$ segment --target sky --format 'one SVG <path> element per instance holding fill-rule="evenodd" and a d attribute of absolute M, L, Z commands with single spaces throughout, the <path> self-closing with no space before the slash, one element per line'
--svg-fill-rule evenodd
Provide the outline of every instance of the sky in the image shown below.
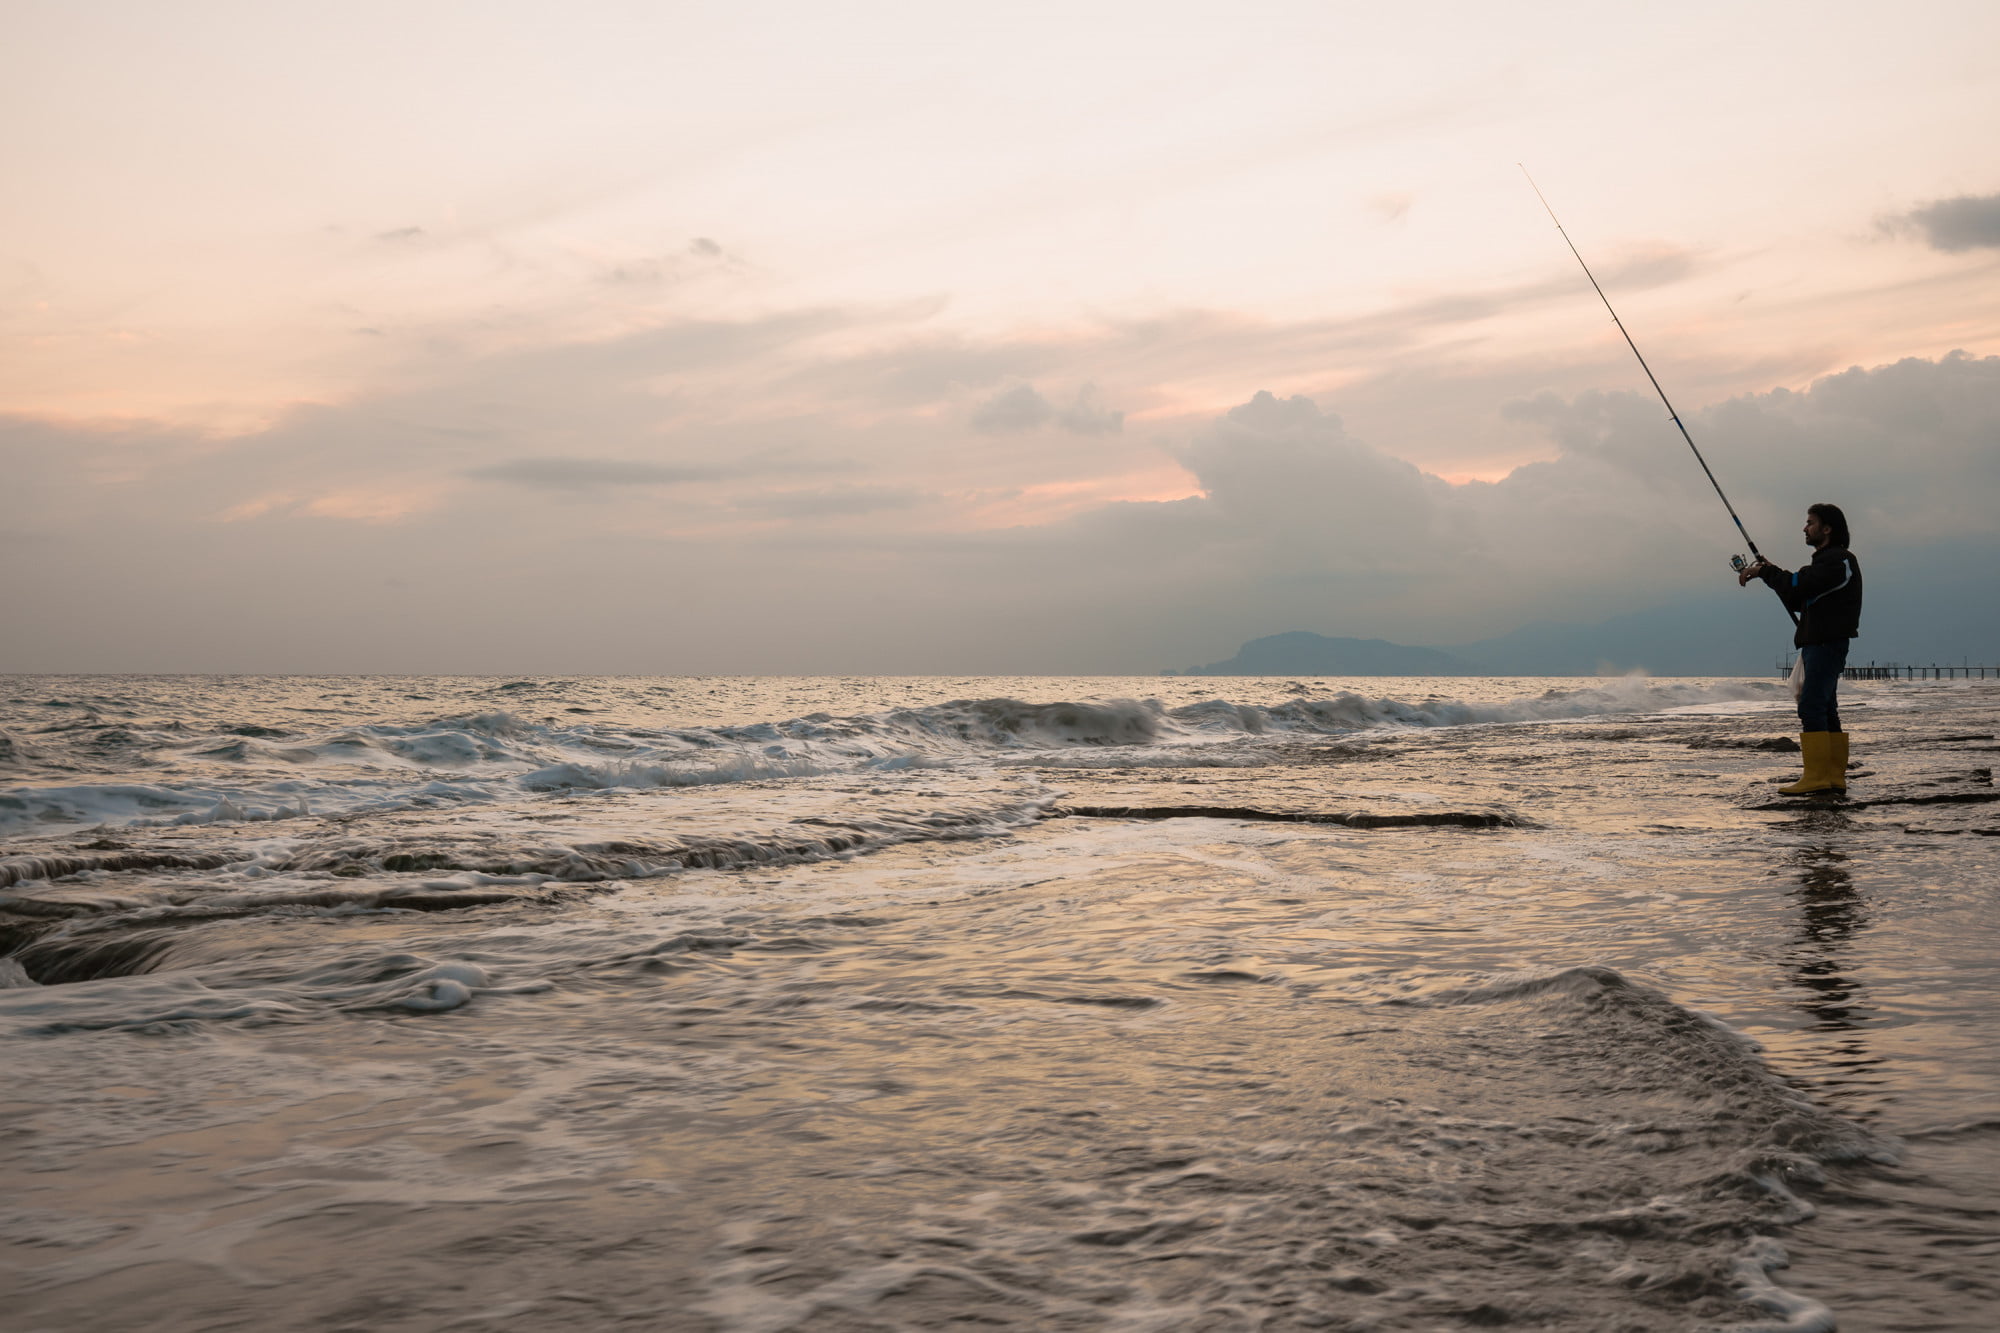
<path fill-rule="evenodd" d="M 2000 651 L 1984 614 L 2000 469 L 2000 9 L 1988 4 L 1169 4 L 629 3 L 4 0 L 0 236 L 0 671 L 1141 673 L 1228 657 L 1241 640 L 1292 629 L 1440 645 L 1737 591 L 1725 562 L 1742 544 L 1520 170 L 1532 170 L 1766 552 L 1795 562 L 1804 504 L 1841 502 L 1897 641 L 1860 642 L 1863 658 Z"/>

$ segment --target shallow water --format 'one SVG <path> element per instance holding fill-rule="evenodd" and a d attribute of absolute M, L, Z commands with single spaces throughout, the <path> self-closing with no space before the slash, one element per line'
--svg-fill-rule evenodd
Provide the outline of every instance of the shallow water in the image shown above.
<path fill-rule="evenodd" d="M 14 677 L 0 679 L 0 974 L 0 1035 L 13 1076 L 0 1091 L 0 1249 L 23 1328 L 434 1327 L 1400 1329 L 1985 1328 L 2000 1280 L 2000 1061 L 1993 1022 L 1997 689 L 1974 682 L 1847 686 L 1857 766 L 1848 803 L 1783 800 L 1790 700 L 1770 681 L 1325 680 L 565 680 Z"/>

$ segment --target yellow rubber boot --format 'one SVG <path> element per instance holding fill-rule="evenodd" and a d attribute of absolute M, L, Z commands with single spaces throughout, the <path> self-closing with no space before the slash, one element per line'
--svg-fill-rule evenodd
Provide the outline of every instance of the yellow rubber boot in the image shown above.
<path fill-rule="evenodd" d="M 1804 772 L 1799 781 L 1779 789 L 1781 794 L 1796 795 L 1836 790 L 1837 785 L 1830 775 L 1834 732 L 1802 732 L 1800 737 Z"/>
<path fill-rule="evenodd" d="M 1828 774 L 1837 790 L 1845 791 L 1847 784 L 1847 771 L 1849 756 L 1849 738 L 1846 732 L 1832 732 Z"/>

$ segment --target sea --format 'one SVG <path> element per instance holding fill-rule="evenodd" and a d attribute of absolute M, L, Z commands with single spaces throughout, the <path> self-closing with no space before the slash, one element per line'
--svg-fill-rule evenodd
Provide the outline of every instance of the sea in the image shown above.
<path fill-rule="evenodd" d="M 698 1333 L 1026 1330 L 1993 1330 L 2000 1319 L 2000 681 L 1880 681 L 1842 687 L 1853 760 L 1846 800 L 1782 795 L 1799 764 L 1791 696 L 1779 679 L 198 677 L 0 676 L 0 1329 L 39 1330 L 687 1330 Z"/>

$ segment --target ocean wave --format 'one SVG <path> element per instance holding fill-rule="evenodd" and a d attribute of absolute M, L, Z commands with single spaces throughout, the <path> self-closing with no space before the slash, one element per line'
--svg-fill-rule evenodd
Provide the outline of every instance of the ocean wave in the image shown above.
<path fill-rule="evenodd" d="M 704 786 L 776 778 L 813 777 L 854 770 L 896 771 L 940 765 L 941 761 L 923 755 L 894 755 L 843 765 L 812 759 L 726 753 L 706 760 L 659 764 L 628 760 L 596 764 L 566 762 L 520 776 L 516 781 L 528 791 L 585 790 L 618 788 L 641 789 Z"/>
<path fill-rule="evenodd" d="M 0 835 L 98 826 L 227 823 L 446 805 L 573 790 L 672 788 L 972 763 L 1063 766 L 1254 766 L 1275 741 L 1386 729 L 1420 729 L 1563 719 L 1777 699 L 1780 683 L 1756 681 L 1681 682 L 1628 678 L 1492 702 L 1337 693 L 1258 704 L 1209 699 L 1172 707 L 1157 699 L 1030 701 L 1010 697 L 962 700 L 841 717 L 826 713 L 735 726 L 649 727 L 607 722 L 532 721 L 504 710 L 454 714 L 414 722 L 346 724 L 316 736 L 239 721 L 198 735 L 180 724 L 64 723 L 63 742 L 8 750 L 20 785 L 0 790 Z M 110 770 L 117 780 L 77 781 L 80 774 Z M 61 782 L 32 781 L 60 770 Z"/>
<path fill-rule="evenodd" d="M 113 872 L 160 869 L 216 869 L 240 859 L 228 852 L 209 853 L 159 850 L 119 850 L 99 853 L 58 853 L 0 858 L 0 890 L 18 883 L 65 877 L 92 871 Z"/>
<path fill-rule="evenodd" d="M 1575 966 L 1490 974 L 1470 980 L 1420 986 L 1409 993 L 1384 998 L 1384 1004 L 1430 1007 L 1525 1005 L 1552 1021 L 1551 1043 L 1588 1031 L 1599 1045 L 1611 1033 L 1627 1077 L 1685 1078 L 1694 1074 L 1717 1100 L 1732 1103 L 1743 1123 L 1759 1131 L 1745 1145 L 1751 1150 L 1740 1165 L 1741 1181 L 1795 1203 L 1782 1183 L 1802 1158 L 1820 1162 L 1895 1159 L 1895 1144 L 1822 1107 L 1770 1070 L 1756 1042 L 1717 1018 L 1685 1005 L 1606 966 Z"/>
<path fill-rule="evenodd" d="M 487 906 L 561 903 L 633 880 L 687 871 L 768 868 L 864 855 L 899 845 L 1001 837 L 1044 818 L 1060 794 L 1033 782 L 1010 781 L 1005 792 L 978 778 L 914 789 L 901 785 L 872 787 L 864 793 L 845 781 L 794 792 L 786 810 L 744 809 L 727 791 L 651 800 L 607 823 L 587 813 L 538 814 L 536 804 L 518 804 L 472 818 L 333 821 L 288 837 L 234 837 L 212 850 L 193 852 L 176 843 L 152 847 L 119 846 L 0 859 L 0 949 L 24 982 L 47 985 L 93 982 L 213 963 L 234 922 L 387 912 L 446 913 Z M 192 1011 L 171 1021 L 201 1019 Z"/>
<path fill-rule="evenodd" d="M 113 974 L 91 986 L 64 985 L 18 986 L 0 991 L 0 1026 L 19 1035 L 47 1035 L 69 1031 L 174 1031 L 225 1023 L 253 1026 L 306 1022 L 322 1011 L 435 1013 L 463 1007 L 478 995 L 530 994 L 550 988 L 539 978 L 507 985 L 494 980 L 487 968 L 473 961 L 394 954 L 351 960 L 289 985 L 214 986 L 186 972 L 157 976 Z"/>
<path fill-rule="evenodd" d="M 511 782 L 436 781 L 427 777 L 419 782 L 281 780 L 260 785 L 246 779 L 227 783 L 208 781 L 185 784 L 81 783 L 52 787 L 23 786 L 0 791 L 0 836 L 63 832 L 94 828 L 148 828 L 260 822 L 483 802 L 513 793 Z"/>

